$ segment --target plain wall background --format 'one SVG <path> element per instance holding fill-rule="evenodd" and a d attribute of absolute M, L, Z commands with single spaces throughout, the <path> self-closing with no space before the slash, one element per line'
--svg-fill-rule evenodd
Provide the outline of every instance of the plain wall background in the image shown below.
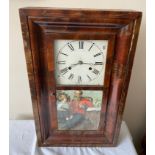
<path fill-rule="evenodd" d="M 145 72 L 146 74 L 145 65 L 145 52 L 146 44 L 145 37 L 146 39 L 145 30 L 146 15 L 145 12 L 145 0 L 85 0 L 10 0 L 10 119 L 32 119 L 33 117 L 31 102 L 29 87 L 24 52 L 19 16 L 18 9 L 22 7 L 33 6 L 55 7 L 74 8 L 93 8 L 98 9 L 96 8 L 103 9 L 129 9 L 141 11 L 143 12 L 143 16 L 141 26 L 137 47 L 133 68 L 129 89 L 124 114 L 124 118 L 130 130 L 134 140 L 135 144 L 138 146 L 144 134 L 145 130 L 145 96 L 146 98 L 145 91 Z"/>

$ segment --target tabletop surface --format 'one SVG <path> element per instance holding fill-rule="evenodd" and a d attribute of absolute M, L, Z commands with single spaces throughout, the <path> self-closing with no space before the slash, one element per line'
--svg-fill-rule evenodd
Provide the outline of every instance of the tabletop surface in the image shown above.
<path fill-rule="evenodd" d="M 34 122 L 33 120 L 10 120 L 10 146 L 9 144 L 10 155 L 89 155 L 137 155 L 137 153 L 133 144 L 131 135 L 125 122 L 122 122 L 121 129 L 118 141 L 118 143 L 117 147 L 42 147 L 42 148 L 37 146 L 36 142 L 36 138 Z"/>

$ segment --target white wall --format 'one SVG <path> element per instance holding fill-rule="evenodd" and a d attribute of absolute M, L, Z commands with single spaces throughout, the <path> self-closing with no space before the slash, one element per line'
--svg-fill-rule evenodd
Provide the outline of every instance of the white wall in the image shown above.
<path fill-rule="evenodd" d="M 10 0 L 10 119 L 28 119 L 33 118 L 31 102 L 27 73 L 23 47 L 21 31 L 19 19 L 18 9 L 22 7 L 33 6 L 57 7 L 74 8 L 93 8 L 98 9 L 96 8 L 105 9 L 129 9 L 141 11 L 143 12 L 143 16 L 141 28 L 135 58 L 131 79 L 129 90 L 127 98 L 125 111 L 124 114 L 124 119 L 127 123 L 136 144 L 138 144 L 145 130 L 145 19 L 146 21 L 145 12 L 145 0 Z"/>

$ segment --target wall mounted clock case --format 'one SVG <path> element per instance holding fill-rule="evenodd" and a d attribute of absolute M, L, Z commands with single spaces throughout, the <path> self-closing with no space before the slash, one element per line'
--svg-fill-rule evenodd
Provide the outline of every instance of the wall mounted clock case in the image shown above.
<path fill-rule="evenodd" d="M 27 67 L 31 93 L 34 116 L 38 141 L 38 146 L 116 146 L 121 124 L 122 116 L 130 78 L 139 30 L 142 14 L 141 12 L 133 11 L 95 10 L 66 9 L 46 8 L 23 8 L 19 10 L 22 30 Z"/>

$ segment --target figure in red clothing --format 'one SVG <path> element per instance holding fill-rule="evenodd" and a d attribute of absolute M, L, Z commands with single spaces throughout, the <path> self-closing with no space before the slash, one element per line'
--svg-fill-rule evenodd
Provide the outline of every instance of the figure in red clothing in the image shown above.
<path fill-rule="evenodd" d="M 70 110 L 72 114 L 70 118 L 71 119 L 68 119 L 65 123 L 64 129 L 65 127 L 65 129 L 69 129 L 73 127 L 74 127 L 80 123 L 85 119 L 85 114 L 88 107 L 93 107 L 93 104 L 89 99 L 82 97 L 83 93 L 81 90 L 76 90 L 74 93 L 74 97 L 70 103 L 69 102 L 70 106 Z"/>

